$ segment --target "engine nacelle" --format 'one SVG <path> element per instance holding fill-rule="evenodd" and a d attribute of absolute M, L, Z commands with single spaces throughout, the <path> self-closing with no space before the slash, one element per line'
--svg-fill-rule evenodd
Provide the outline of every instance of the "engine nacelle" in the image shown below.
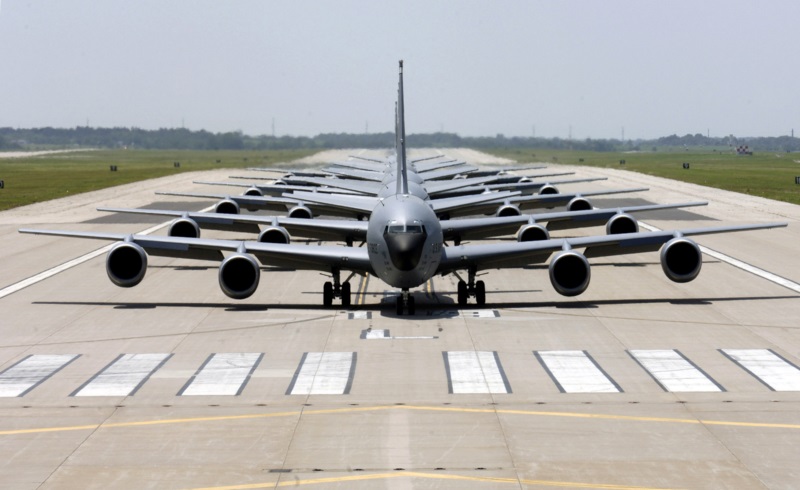
<path fill-rule="evenodd" d="M 521 226 L 517 234 L 517 241 L 522 242 L 546 240 L 551 239 L 548 231 L 544 226 L 534 223 Z"/>
<path fill-rule="evenodd" d="M 142 247 L 134 243 L 128 242 L 120 242 L 113 247 L 108 253 L 106 261 L 106 267 L 108 276 L 113 283 L 120 287 L 132 287 L 138 285 L 143 279 L 147 269 L 148 262 L 146 253 Z"/>
<path fill-rule="evenodd" d="M 276 179 L 275 181 L 274 179 L 273 185 L 286 185 L 288 184 L 284 181 L 280 179 Z"/>
<path fill-rule="evenodd" d="M 225 214 L 240 214 L 240 206 L 234 201 L 230 199 L 224 199 L 215 205 L 215 212 Z"/>
<path fill-rule="evenodd" d="M 558 194 L 559 190 L 554 186 L 550 184 L 545 184 L 539 189 L 538 194 L 541 195 L 549 195 Z"/>
<path fill-rule="evenodd" d="M 259 233 L 258 242 L 269 243 L 290 244 L 290 235 L 286 229 L 280 226 L 269 226 Z"/>
<path fill-rule="evenodd" d="M 639 231 L 638 221 L 630 215 L 625 213 L 617 213 L 609 219 L 606 225 L 606 233 L 609 235 L 640 232 Z"/>
<path fill-rule="evenodd" d="M 200 227 L 195 221 L 189 218 L 178 218 L 172 222 L 169 228 L 168 233 L 169 236 L 177 237 L 198 238 L 200 237 Z"/>
<path fill-rule="evenodd" d="M 255 187 L 249 187 L 243 194 L 243 195 L 250 196 L 263 197 L 263 193 L 259 188 Z"/>
<path fill-rule="evenodd" d="M 582 211 L 594 209 L 593 208 L 592 204 L 585 198 L 578 196 L 569 201 L 566 207 L 567 211 Z"/>
<path fill-rule="evenodd" d="M 500 206 L 494 215 L 498 217 L 511 216 L 520 216 L 522 213 L 517 205 L 509 204 L 505 204 Z"/>
<path fill-rule="evenodd" d="M 698 245 L 691 240 L 682 237 L 680 238 L 674 238 L 662 246 L 660 254 L 660 259 L 663 271 L 668 278 L 674 282 L 683 283 L 691 281 L 696 278 L 700 271 L 702 264 L 702 254 Z"/>
<path fill-rule="evenodd" d="M 235 299 L 245 299 L 252 295 L 255 291 L 258 285 L 260 277 L 260 268 L 258 263 L 254 257 L 248 254 L 236 253 L 225 258 L 220 265 L 219 270 L 219 283 L 222 290 L 228 297 Z"/>
<path fill-rule="evenodd" d="M 551 261 L 549 267 L 549 274 L 551 283 L 556 291 L 563 296 L 575 296 L 579 295 L 585 291 L 589 285 L 591 274 L 590 266 L 587 259 L 581 254 L 572 250 L 567 250 L 558 253 Z"/>
<path fill-rule="evenodd" d="M 306 206 L 301 204 L 291 208 L 288 212 L 287 216 L 292 218 L 307 219 L 312 219 L 313 215 L 312 211 Z"/>

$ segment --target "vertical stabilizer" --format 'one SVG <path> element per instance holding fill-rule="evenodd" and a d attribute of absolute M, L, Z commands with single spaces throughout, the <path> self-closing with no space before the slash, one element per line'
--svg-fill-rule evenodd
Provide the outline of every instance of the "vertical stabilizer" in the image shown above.
<path fill-rule="evenodd" d="M 403 61 L 399 60 L 399 80 L 396 122 L 397 153 L 398 173 L 398 185 L 397 192 L 400 194 L 408 194 L 408 178 L 406 162 L 405 132 L 404 117 L 403 80 Z"/>

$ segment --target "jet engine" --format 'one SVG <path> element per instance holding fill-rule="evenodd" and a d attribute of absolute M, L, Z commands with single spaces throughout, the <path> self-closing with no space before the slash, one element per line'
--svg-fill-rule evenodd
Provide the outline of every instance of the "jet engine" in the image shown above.
<path fill-rule="evenodd" d="M 545 184 L 539 189 L 538 194 L 541 195 L 549 195 L 558 194 L 559 190 L 554 186 L 550 184 Z"/>
<path fill-rule="evenodd" d="M 639 231 L 639 228 L 637 220 L 628 214 L 624 213 L 617 213 L 609 219 L 606 225 L 606 232 L 608 235 L 628 233 L 635 233 Z"/>
<path fill-rule="evenodd" d="M 663 271 L 668 278 L 674 282 L 683 283 L 691 281 L 696 278 L 700 271 L 702 264 L 702 254 L 698 245 L 691 240 L 682 237 L 678 238 L 674 238 L 662 246 L 660 254 L 660 259 Z"/>
<path fill-rule="evenodd" d="M 513 216 L 519 216 L 522 214 L 518 206 L 513 204 L 504 204 L 499 207 L 494 215 L 498 217 Z"/>
<path fill-rule="evenodd" d="M 549 274 L 551 283 L 556 291 L 563 296 L 577 296 L 584 292 L 588 287 L 591 275 L 590 266 L 587 259 L 581 254 L 572 250 L 565 250 L 557 254 L 551 261 L 549 267 Z"/>
<path fill-rule="evenodd" d="M 302 204 L 300 204 L 293 207 L 288 211 L 287 216 L 293 218 L 308 219 L 312 219 L 313 215 L 312 211 L 306 206 Z"/>
<path fill-rule="evenodd" d="M 550 238 L 548 230 L 543 226 L 536 223 L 521 226 L 517 234 L 517 241 L 520 242 L 547 240 Z"/>
<path fill-rule="evenodd" d="M 571 199 L 565 208 L 569 211 L 581 211 L 594 209 L 593 208 L 592 204 L 585 198 L 578 196 Z"/>
<path fill-rule="evenodd" d="M 238 204 L 234 201 L 230 199 L 224 199 L 217 204 L 214 211 L 217 213 L 228 214 L 240 214 L 240 208 Z"/>
<path fill-rule="evenodd" d="M 278 226 L 269 226 L 259 233 L 258 242 L 268 243 L 290 244 L 290 236 L 288 232 L 284 227 Z"/>
<path fill-rule="evenodd" d="M 190 218 L 185 217 L 183 218 L 179 218 L 173 221 L 169 228 L 168 233 L 169 236 L 177 237 L 198 238 L 200 237 L 200 229 L 198 224 Z"/>
<path fill-rule="evenodd" d="M 243 195 L 250 196 L 263 197 L 263 193 L 259 188 L 255 187 L 249 187 L 243 194 Z"/>
<path fill-rule="evenodd" d="M 223 260 L 219 268 L 219 283 L 222 290 L 228 297 L 235 299 L 245 299 L 252 295 L 255 291 L 258 285 L 260 277 L 260 271 L 259 264 L 253 256 L 241 253 L 236 253 L 229 256 Z"/>
<path fill-rule="evenodd" d="M 109 252 L 107 256 L 106 263 L 107 274 L 112 282 L 119 287 L 132 287 L 138 285 L 142 280 L 147 269 L 147 255 L 143 248 L 135 243 L 127 242 L 120 242 L 113 247 Z"/>

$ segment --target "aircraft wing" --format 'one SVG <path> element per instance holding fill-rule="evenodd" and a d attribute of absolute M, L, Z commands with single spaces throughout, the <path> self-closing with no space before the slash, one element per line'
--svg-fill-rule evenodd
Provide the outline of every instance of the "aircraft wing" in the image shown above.
<path fill-rule="evenodd" d="M 182 218 L 187 218 L 196 222 L 201 228 L 228 231 L 252 233 L 260 233 L 259 225 L 268 226 L 280 226 L 286 229 L 291 235 L 296 236 L 326 240 L 343 240 L 347 238 L 363 240 L 366 236 L 368 223 L 364 221 L 292 218 L 283 216 L 272 216 L 218 213 L 188 212 L 172 210 L 137 209 L 119 208 L 99 208 L 97 211 L 155 216 L 160 216 L 177 219 Z"/>
<path fill-rule="evenodd" d="M 390 168 L 390 166 L 387 162 L 383 164 L 378 164 L 370 162 L 347 161 L 345 162 L 334 162 L 330 164 L 335 168 L 339 167 L 355 169 L 359 170 L 379 172 L 383 172 Z"/>
<path fill-rule="evenodd" d="M 288 208 L 292 207 L 301 203 L 296 199 L 281 197 L 273 197 L 234 195 L 195 193 L 155 192 L 159 195 L 167 195 L 185 197 L 227 200 L 231 200 L 248 209 L 253 209 L 266 210 L 276 212 L 286 212 Z"/>
<path fill-rule="evenodd" d="M 378 197 L 368 196 L 341 196 L 330 194 L 326 194 L 306 192 L 295 192 L 290 195 L 303 202 L 308 203 L 314 203 L 328 207 L 347 210 L 357 214 L 365 214 L 367 217 L 381 201 Z"/>
<path fill-rule="evenodd" d="M 252 254 L 264 265 L 329 272 L 332 268 L 336 268 L 364 273 L 373 273 L 366 248 L 357 247 L 262 243 L 255 241 L 243 241 L 193 238 L 112 233 L 25 229 L 19 229 L 21 233 L 115 241 L 134 243 L 142 247 L 149 255 L 200 260 L 221 261 L 224 257 L 223 252 Z"/>
<path fill-rule="evenodd" d="M 250 189 L 251 188 L 256 188 L 264 195 L 276 197 L 280 196 L 288 191 L 306 191 L 313 190 L 317 192 L 326 192 L 346 194 L 357 194 L 349 190 L 338 188 L 328 188 L 297 185 L 279 184 L 267 184 L 255 183 L 251 184 L 234 182 L 217 182 L 195 181 L 192 183 L 204 185 L 226 186 Z M 322 180 L 334 180 L 332 179 L 319 179 Z"/>
<path fill-rule="evenodd" d="M 518 192 L 501 191 L 503 192 L 497 192 L 439 199 L 427 201 L 431 208 L 438 214 L 451 213 L 455 211 L 479 206 L 487 202 L 494 203 L 519 196 Z M 490 207 L 495 210 L 498 204 L 491 204 Z M 463 213 L 466 214 L 474 214 L 472 213 Z"/>
<path fill-rule="evenodd" d="M 456 175 L 463 174 L 468 174 L 479 169 L 477 166 L 466 164 L 462 165 L 418 173 L 419 176 L 425 181 L 449 178 L 455 177 Z"/>
<path fill-rule="evenodd" d="M 366 181 L 360 180 L 337 179 L 325 178 L 303 178 L 302 181 L 315 186 L 324 186 L 367 195 L 376 195 L 380 190 L 382 186 L 379 182 Z M 302 189 L 294 189 L 292 190 L 309 191 L 309 185 Z"/>
<path fill-rule="evenodd" d="M 341 168 L 339 169 L 330 167 L 332 168 L 326 168 L 325 171 L 331 174 L 347 178 L 370 181 L 377 182 L 381 182 L 386 174 L 382 171 L 369 171 L 346 168 Z"/>
<path fill-rule="evenodd" d="M 517 268 L 532 264 L 543 263 L 554 253 L 563 250 L 584 249 L 585 258 L 591 258 L 656 251 L 664 244 L 676 237 L 700 235 L 785 227 L 787 223 L 768 223 L 764 224 L 714 227 L 652 232 L 641 232 L 624 234 L 545 240 L 540 241 L 456 246 L 452 247 L 443 247 L 441 260 L 437 274 L 441 274 L 474 267 L 477 271 L 490 269 L 509 268 Z"/>

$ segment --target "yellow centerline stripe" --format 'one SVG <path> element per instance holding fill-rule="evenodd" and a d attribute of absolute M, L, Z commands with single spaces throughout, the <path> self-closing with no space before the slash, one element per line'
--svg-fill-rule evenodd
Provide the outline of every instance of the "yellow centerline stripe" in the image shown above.
<path fill-rule="evenodd" d="M 670 423 L 738 427 L 800 430 L 800 424 L 746 422 L 637 416 L 564 412 L 535 411 L 488 408 L 473 408 L 397 405 L 353 407 L 332 409 L 304 410 L 237 415 L 167 419 L 57 427 L 6 430 L 0 431 L 0 436 L 82 430 L 92 430 L 100 428 L 114 428 L 137 427 L 205 422 L 213 422 L 285 417 L 294 417 L 305 415 L 341 414 L 387 410 L 404 410 L 457 413 L 472 413 L 551 417 L 560 417 L 605 420 L 618 420 L 638 422 Z"/>
<path fill-rule="evenodd" d="M 452 474 L 413 472 L 401 471 L 403 472 L 350 475 L 346 476 L 287 481 L 212 487 L 196 488 L 192 490 L 244 490 L 320 484 L 404 478 L 416 478 L 497 483 L 520 484 L 553 487 L 584 488 L 618 490 L 660 490 L 654 488 L 635 486 L 608 484 L 532 480 L 504 477 L 491 477 L 471 476 Z"/>
<path fill-rule="evenodd" d="M 368 283 L 369 275 L 370 274 L 366 273 L 362 277 L 359 283 L 359 287 L 357 293 L 356 305 L 362 306 L 365 304 L 366 296 L 366 291 Z"/>

